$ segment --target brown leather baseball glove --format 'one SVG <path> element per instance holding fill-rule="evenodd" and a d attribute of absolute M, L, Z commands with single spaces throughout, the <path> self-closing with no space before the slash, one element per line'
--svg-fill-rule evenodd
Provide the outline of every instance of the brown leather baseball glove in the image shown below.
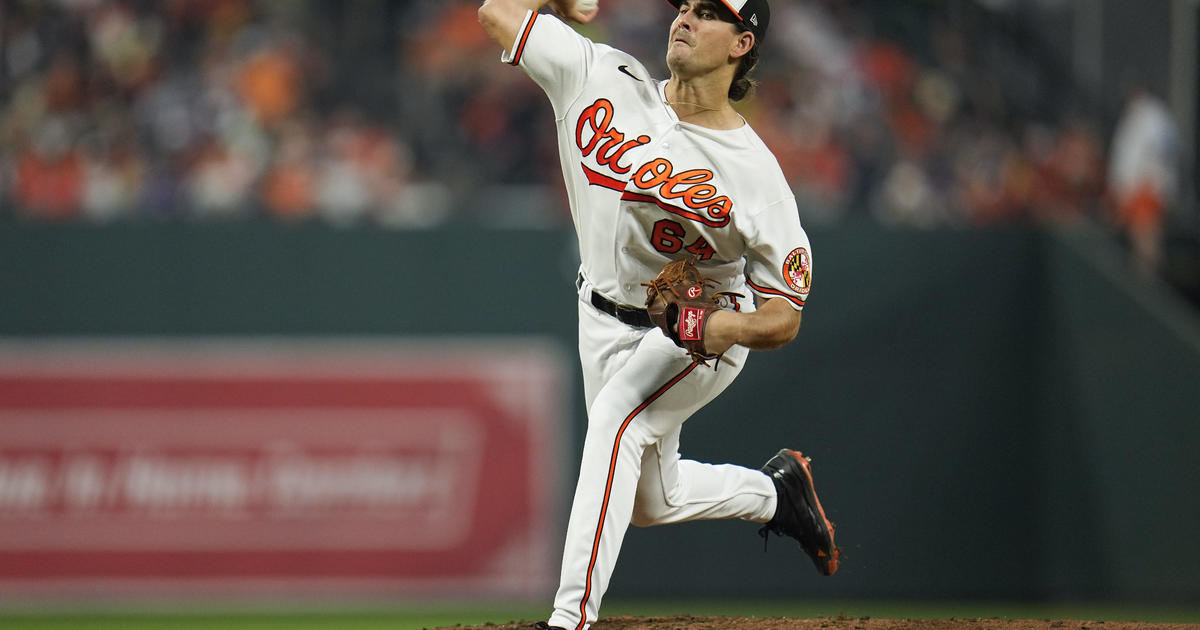
<path fill-rule="evenodd" d="M 668 262 L 652 282 L 643 284 L 647 289 L 646 308 L 652 322 L 661 329 L 668 338 L 688 352 L 692 359 L 705 365 L 709 359 L 718 359 L 719 355 L 708 352 L 704 343 L 704 331 L 709 313 L 718 309 L 718 295 L 710 291 L 715 283 L 712 279 L 702 276 L 695 264 L 694 257 Z"/>

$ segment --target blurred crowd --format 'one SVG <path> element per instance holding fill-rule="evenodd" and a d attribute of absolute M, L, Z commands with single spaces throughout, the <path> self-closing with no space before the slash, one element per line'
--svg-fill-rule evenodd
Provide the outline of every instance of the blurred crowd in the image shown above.
<path fill-rule="evenodd" d="M 4 0 L 0 60 L 0 214 L 33 221 L 236 220 L 252 218 L 425 228 L 456 221 L 558 225 L 569 222 L 559 181 L 553 122 L 544 97 L 523 74 L 498 62 L 499 51 L 476 24 L 476 2 L 357 0 L 352 2 L 216 0 Z M 932 227 L 1075 221 L 1088 217 L 1116 225 L 1122 216 L 1108 191 L 1111 125 L 1071 94 L 1069 82 L 1052 75 L 1010 34 L 989 27 L 989 9 L 978 3 L 872 3 L 865 0 L 797 0 L 773 3 L 772 37 L 757 72 L 758 95 L 740 108 L 774 151 L 792 182 L 807 222 L 834 222 L 859 213 L 890 225 Z M 601 17 L 583 31 L 636 55 L 661 77 L 666 28 L 673 10 L 663 1 L 602 0 Z"/>
<path fill-rule="evenodd" d="M 322 2 L 246 2 L 230 0 L 179 0 L 136 2 L 61 0 L 42 2 L 5 2 L 0 164 L 5 208 L 29 219 L 103 221 L 144 218 L 194 220 L 266 216 L 284 221 L 316 216 L 341 225 L 371 215 L 385 222 L 411 199 L 405 194 L 413 174 L 412 157 L 393 112 L 369 109 L 374 89 L 355 89 L 356 84 L 394 84 L 398 56 L 386 46 L 395 39 L 388 34 L 377 48 L 355 56 L 347 20 L 385 17 L 360 15 L 363 8 L 386 10 L 386 5 L 349 9 Z M 382 53 L 388 58 L 369 64 L 343 66 L 340 62 Z"/>

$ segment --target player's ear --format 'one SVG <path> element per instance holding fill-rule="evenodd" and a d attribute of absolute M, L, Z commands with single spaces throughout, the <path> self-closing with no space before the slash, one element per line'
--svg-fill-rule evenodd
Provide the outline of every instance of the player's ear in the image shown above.
<path fill-rule="evenodd" d="M 739 59 L 748 53 L 754 47 L 754 34 L 748 31 L 739 32 L 730 49 L 730 56 L 735 59 Z"/>

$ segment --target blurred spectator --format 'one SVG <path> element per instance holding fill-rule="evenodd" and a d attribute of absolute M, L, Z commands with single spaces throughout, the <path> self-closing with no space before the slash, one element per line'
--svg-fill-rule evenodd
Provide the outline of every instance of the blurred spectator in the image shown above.
<path fill-rule="evenodd" d="M 82 208 L 84 216 L 97 221 L 107 221 L 117 219 L 130 214 L 138 205 L 138 196 L 144 181 L 144 166 L 128 138 L 97 138 L 84 145 L 85 167 L 85 178 L 82 196 Z"/>
<path fill-rule="evenodd" d="M 323 158 L 318 168 L 316 185 L 318 208 L 322 216 L 337 225 L 349 225 L 362 220 L 366 215 L 371 204 L 371 193 L 365 172 L 359 168 L 359 162 L 363 157 L 361 132 L 353 122 L 348 120 L 329 128 L 324 139 Z"/>
<path fill-rule="evenodd" d="M 295 111 L 300 102 L 300 70 L 297 58 L 299 45 L 292 37 L 287 40 L 264 48 L 254 53 L 241 66 L 237 84 L 238 92 L 255 119 L 266 126 L 271 127 Z"/>
<path fill-rule="evenodd" d="M 893 164 L 884 177 L 871 204 L 873 215 L 884 225 L 930 228 L 946 225 L 947 219 L 942 197 L 938 195 L 934 185 L 924 168 L 912 159 L 901 159 Z"/>
<path fill-rule="evenodd" d="M 317 206 L 321 215 L 333 224 L 348 225 L 370 218 L 379 218 L 400 204 L 409 172 L 408 155 L 391 134 L 381 127 L 364 124 L 354 111 L 346 111 L 328 128 L 324 141 L 323 160 L 318 167 L 316 185 Z"/>
<path fill-rule="evenodd" d="M 1058 131 L 1043 125 L 1030 125 L 1025 134 L 1026 153 L 1037 172 L 1036 177 L 1039 186 L 1034 190 L 1030 203 L 1034 219 L 1039 222 L 1065 224 L 1076 222 L 1094 214 L 1096 204 L 1103 192 L 1104 172 L 1102 144 L 1091 124 L 1079 117 L 1069 117 Z"/>
<path fill-rule="evenodd" d="M 287 221 L 292 221 L 310 217 L 315 208 L 316 198 L 315 188 L 316 166 L 311 127 L 298 120 L 291 120 L 281 124 L 277 150 L 274 154 L 273 161 L 264 179 L 261 191 L 262 202 L 272 216 Z"/>
<path fill-rule="evenodd" d="M 189 170 L 185 185 L 193 215 L 199 217 L 226 217 L 245 212 L 254 169 L 245 156 L 216 141 L 210 141 L 200 150 L 198 158 Z"/>
<path fill-rule="evenodd" d="M 1121 227 L 1128 239 L 1135 265 L 1146 273 L 1157 272 L 1162 259 L 1163 233 L 1166 209 L 1175 199 L 1178 183 L 1179 133 L 1164 103 L 1141 86 L 1131 88 L 1113 135 L 1109 166 L 1109 190 L 1115 206 L 1117 224 Z"/>
<path fill-rule="evenodd" d="M 60 220 L 74 217 L 80 209 L 84 183 L 84 164 L 78 153 L 73 147 L 67 122 L 60 116 L 45 119 L 36 131 L 32 140 L 18 156 L 16 166 L 16 196 L 19 206 L 30 216 L 41 219 Z"/>

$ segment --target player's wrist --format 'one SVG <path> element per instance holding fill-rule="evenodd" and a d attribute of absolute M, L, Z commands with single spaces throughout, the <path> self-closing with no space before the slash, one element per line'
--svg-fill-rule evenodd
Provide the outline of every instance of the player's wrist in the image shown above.
<path fill-rule="evenodd" d="M 741 328 L 741 319 L 737 313 L 721 310 L 716 310 L 708 315 L 708 321 L 704 332 L 706 349 L 715 354 L 721 354 L 734 345 L 738 345 Z"/>

